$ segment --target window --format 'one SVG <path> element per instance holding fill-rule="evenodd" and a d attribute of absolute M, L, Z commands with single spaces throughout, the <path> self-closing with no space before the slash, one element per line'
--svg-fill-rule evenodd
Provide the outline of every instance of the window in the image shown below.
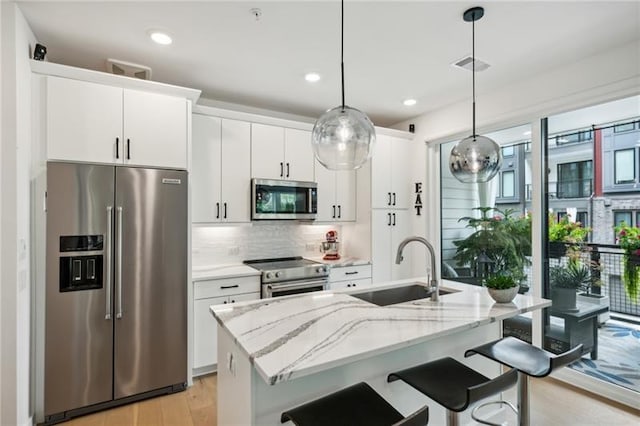
<path fill-rule="evenodd" d="M 634 130 L 635 126 L 635 122 L 631 122 L 631 123 L 620 124 L 614 126 L 614 133 L 618 133 L 625 132 L 632 130 Z"/>
<path fill-rule="evenodd" d="M 514 146 L 509 146 L 507 147 L 503 147 L 502 150 L 503 157 L 510 157 L 514 156 L 515 151 L 514 150 Z"/>
<path fill-rule="evenodd" d="M 624 222 L 629 225 L 635 225 L 633 221 L 633 216 L 634 216 L 632 211 L 618 211 L 614 212 L 614 222 L 615 226 L 617 226 Z M 637 214 L 636 217 L 637 219 Z"/>
<path fill-rule="evenodd" d="M 501 175 L 500 183 L 501 195 L 502 198 L 511 198 L 515 197 L 515 171 L 504 171 Z"/>
<path fill-rule="evenodd" d="M 558 171 L 557 198 L 583 198 L 591 195 L 592 171 L 592 160 L 586 160 L 586 161 L 558 164 Z"/>
<path fill-rule="evenodd" d="M 592 130 L 585 130 L 581 131 L 559 135 L 554 136 L 550 138 L 550 141 L 555 140 L 556 145 L 560 145 L 574 143 L 583 142 L 592 140 Z"/>
<path fill-rule="evenodd" d="M 577 211 L 575 222 L 578 222 L 584 226 L 582 227 L 588 227 L 588 212 L 584 211 L 579 211 L 578 213 Z M 567 212 L 565 211 L 561 211 L 557 213 L 557 221 L 560 222 L 563 217 L 567 216 Z"/>
<path fill-rule="evenodd" d="M 635 148 L 631 148 L 614 151 L 614 168 L 615 184 L 634 183 L 636 178 L 635 173 Z"/>

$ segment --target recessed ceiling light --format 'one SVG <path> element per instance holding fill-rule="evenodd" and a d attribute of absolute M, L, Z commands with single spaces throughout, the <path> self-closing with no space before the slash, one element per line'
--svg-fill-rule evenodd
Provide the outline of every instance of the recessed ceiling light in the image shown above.
<path fill-rule="evenodd" d="M 167 33 L 159 31 L 151 31 L 149 35 L 152 40 L 157 43 L 163 45 L 168 45 L 172 43 L 172 39 Z"/>
<path fill-rule="evenodd" d="M 416 104 L 418 102 L 414 99 L 407 99 L 403 101 L 403 104 L 406 106 L 412 106 Z"/>
<path fill-rule="evenodd" d="M 527 136 L 531 135 L 531 131 L 526 131 L 522 134 L 526 136 Z"/>
<path fill-rule="evenodd" d="M 311 73 L 307 73 L 304 78 L 305 78 L 306 81 L 311 82 L 315 82 L 319 81 L 321 77 L 318 73 L 312 72 Z"/>

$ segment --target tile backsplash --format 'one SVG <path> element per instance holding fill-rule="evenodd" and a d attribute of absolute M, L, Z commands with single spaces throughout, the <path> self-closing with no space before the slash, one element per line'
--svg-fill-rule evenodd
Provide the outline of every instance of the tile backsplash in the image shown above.
<path fill-rule="evenodd" d="M 297 222 L 252 222 L 251 224 L 234 226 L 218 225 L 212 226 L 194 225 L 192 229 L 192 264 L 194 268 L 200 268 L 220 264 L 240 263 L 244 260 L 296 256 L 312 257 L 321 255 L 320 244 L 325 238 L 326 232 L 332 229 L 336 230 L 341 241 L 342 229 L 341 225 L 323 225 L 301 224 Z"/>

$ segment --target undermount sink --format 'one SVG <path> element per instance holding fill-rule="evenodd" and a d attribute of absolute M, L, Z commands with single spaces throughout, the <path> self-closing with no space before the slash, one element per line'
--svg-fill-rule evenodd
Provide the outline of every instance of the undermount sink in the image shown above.
<path fill-rule="evenodd" d="M 422 283 L 416 283 L 405 286 L 378 290 L 373 290 L 350 295 L 367 302 L 380 306 L 385 306 L 427 298 L 431 298 L 431 291 L 427 286 Z M 444 295 L 457 292 L 457 290 L 439 288 L 439 295 Z"/>

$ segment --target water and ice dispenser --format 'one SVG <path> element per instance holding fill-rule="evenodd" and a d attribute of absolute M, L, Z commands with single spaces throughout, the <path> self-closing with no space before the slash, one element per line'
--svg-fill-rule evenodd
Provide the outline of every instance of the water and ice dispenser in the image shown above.
<path fill-rule="evenodd" d="M 73 236 L 60 236 L 60 291 L 63 292 L 85 290 L 98 289 L 103 287 L 103 268 L 104 246 L 104 235 L 77 235 Z M 103 252 L 99 254 L 95 254 L 96 251 Z"/>

